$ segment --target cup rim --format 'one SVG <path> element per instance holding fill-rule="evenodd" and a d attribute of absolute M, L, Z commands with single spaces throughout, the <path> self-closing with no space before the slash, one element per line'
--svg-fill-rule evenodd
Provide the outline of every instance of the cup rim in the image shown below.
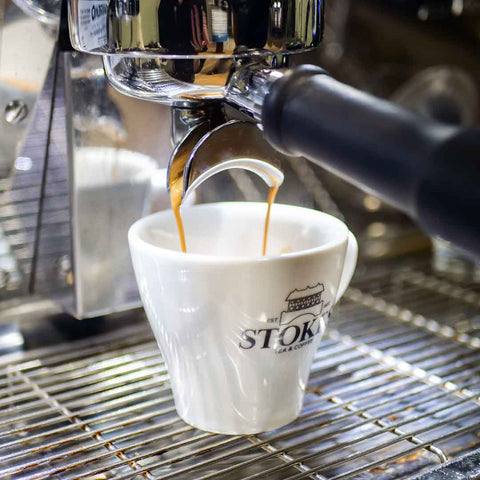
<path fill-rule="evenodd" d="M 141 238 L 141 231 L 154 221 L 156 217 L 174 214 L 171 210 L 165 210 L 145 216 L 133 223 L 128 232 L 128 239 L 131 249 L 136 248 L 149 251 L 153 254 L 160 254 L 165 258 L 192 263 L 223 265 L 234 264 L 262 263 L 276 261 L 288 261 L 294 259 L 303 258 L 332 250 L 347 242 L 350 231 L 344 222 L 329 214 L 315 209 L 292 205 L 273 203 L 272 209 L 282 209 L 306 211 L 319 217 L 327 218 L 331 222 L 336 224 L 338 228 L 344 229 L 344 234 L 341 240 L 334 239 L 319 246 L 313 248 L 282 254 L 246 256 L 239 257 L 233 256 L 218 256 L 206 254 L 191 253 L 168 249 L 151 243 Z M 219 202 L 191 205 L 188 209 L 197 209 L 220 208 L 227 206 L 238 208 L 242 205 L 252 207 L 260 207 L 265 208 L 266 202 Z"/>

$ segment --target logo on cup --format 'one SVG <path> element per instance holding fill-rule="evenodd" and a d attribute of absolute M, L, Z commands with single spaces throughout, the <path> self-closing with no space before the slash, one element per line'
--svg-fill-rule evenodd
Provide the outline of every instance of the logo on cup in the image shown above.
<path fill-rule="evenodd" d="M 286 297 L 287 309 L 281 312 L 280 316 L 269 319 L 269 323 L 277 323 L 278 327 L 273 327 L 257 329 L 247 329 L 242 332 L 239 348 L 247 350 L 255 348 L 266 349 L 274 349 L 277 354 L 298 350 L 312 343 L 316 335 L 322 335 L 325 329 L 324 317 L 329 313 L 330 302 L 326 302 L 321 298 L 325 288 L 323 284 L 319 283 L 312 287 L 308 286 L 304 289 L 295 289 Z"/>

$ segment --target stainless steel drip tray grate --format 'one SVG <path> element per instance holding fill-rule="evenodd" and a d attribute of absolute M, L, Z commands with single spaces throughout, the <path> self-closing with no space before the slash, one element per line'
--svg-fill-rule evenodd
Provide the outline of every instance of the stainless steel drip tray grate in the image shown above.
<path fill-rule="evenodd" d="M 445 281 L 438 283 L 428 273 L 409 268 L 393 275 L 391 270 L 360 275 L 337 310 L 328 333 L 316 356 L 302 414 L 296 422 L 276 431 L 254 436 L 230 437 L 201 432 L 182 422 L 176 414 L 163 361 L 146 323 L 88 339 L 30 352 L 17 359 L 0 358 L 0 478 L 33 479 L 49 478 L 68 479 L 140 478 L 211 479 L 282 479 L 405 478 L 480 447 L 480 401 L 480 341 L 468 322 L 476 317 L 476 292 L 465 289 L 451 291 Z"/>

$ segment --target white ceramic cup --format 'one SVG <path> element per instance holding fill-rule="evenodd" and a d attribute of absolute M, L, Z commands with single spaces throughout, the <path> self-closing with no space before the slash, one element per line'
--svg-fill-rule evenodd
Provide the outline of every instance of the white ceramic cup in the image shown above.
<path fill-rule="evenodd" d="M 137 221 L 129 230 L 129 242 L 138 286 L 149 321 L 166 361 L 178 414 L 188 423 L 203 430 L 227 434 L 251 434 L 278 428 L 294 420 L 300 413 L 312 359 L 323 334 L 332 308 L 347 288 L 355 269 L 358 247 L 354 236 L 340 220 L 315 210 L 276 204 L 272 207 L 267 256 L 261 257 L 266 204 L 234 202 L 199 205 L 182 210 L 188 253 L 180 253 L 178 235 L 173 215 L 170 211 L 157 213 Z"/>

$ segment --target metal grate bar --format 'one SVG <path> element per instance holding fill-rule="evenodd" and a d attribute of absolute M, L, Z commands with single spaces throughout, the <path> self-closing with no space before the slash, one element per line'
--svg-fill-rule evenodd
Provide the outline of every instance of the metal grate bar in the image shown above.
<path fill-rule="evenodd" d="M 250 436 L 248 440 L 252 443 L 257 446 L 261 445 L 262 450 L 263 450 L 285 462 L 285 463 L 290 464 L 299 471 L 304 473 L 306 478 L 308 477 L 314 480 L 325 480 L 325 478 L 319 474 L 310 474 L 310 468 L 301 462 L 296 462 L 292 464 L 295 459 L 288 454 L 284 449 L 280 450 L 274 447 L 269 443 L 265 443 L 260 440 L 255 436 Z"/>
<path fill-rule="evenodd" d="M 80 427 L 85 431 L 91 434 L 94 439 L 103 443 L 109 454 L 113 453 L 122 461 L 127 460 L 128 465 L 133 471 L 138 469 L 136 462 L 129 459 L 122 450 L 117 448 L 112 442 L 104 442 L 101 434 L 92 432 L 89 426 L 83 422 L 75 415 L 66 408 L 60 404 L 46 392 L 28 378 L 19 370 L 17 370 L 17 374 L 26 382 L 30 384 L 34 390 L 35 390 L 49 403 L 59 411 L 61 415 L 67 417 L 72 422 L 76 424 L 81 424 Z M 150 478 L 148 471 L 145 471 L 146 477 Z M 22 471 L 29 466 L 25 466 L 19 471 Z M 7 469 L 4 474 L 11 474 Z M 38 459 L 36 465 L 40 465 Z M 48 463 L 47 458 L 44 463 Z"/>
<path fill-rule="evenodd" d="M 125 427 L 131 424 L 152 419 L 165 414 L 175 411 L 171 409 L 163 409 L 155 410 L 147 414 L 139 415 L 133 419 L 123 420 L 116 423 L 115 426 L 105 426 L 100 430 L 95 429 L 95 433 L 105 433 L 116 429 L 119 427 Z M 69 430 L 77 430 L 80 423 L 74 425 L 70 425 L 52 430 L 26 439 L 20 439 L 2 444 L 2 449 L 7 449 L 21 444 L 30 443 L 43 438 L 52 436 L 59 433 L 64 433 Z M 65 440 L 59 440 L 48 443 L 44 443 L 41 447 L 34 447 L 11 454 L 0 457 L 0 461 L 5 461 L 10 460 L 19 456 L 55 447 L 64 444 Z M 73 435 L 69 437 L 69 441 L 77 441 L 87 438 L 92 435 L 88 432 Z M 177 423 L 179 419 L 175 419 L 160 424 L 163 427 Z M 98 418 L 93 422 L 89 423 L 99 423 Z M 123 436 L 121 435 L 115 439 L 120 440 Z M 129 431 L 129 436 L 136 434 Z M 147 432 L 147 428 L 139 431 Z M 159 428 L 158 424 L 152 428 Z M 74 451 L 70 451 L 69 455 Z"/>
<path fill-rule="evenodd" d="M 86 424 L 82 427 L 87 435 L 94 438 L 97 442 L 89 444 L 89 449 L 94 450 L 95 447 L 105 447 L 107 451 L 90 458 L 83 458 L 80 462 L 67 464 L 54 471 L 50 470 L 49 475 L 69 470 L 79 465 L 84 465 L 91 461 L 95 461 L 110 456 L 114 443 L 129 437 L 131 433 L 122 435 L 117 437 L 113 440 L 106 440 L 101 437 L 102 431 L 91 429 Z M 85 453 L 85 447 L 63 451 L 61 455 L 44 456 L 40 461 L 24 463 L 13 468 L 2 471 L 1 474 L 12 474 L 24 471 L 34 466 L 36 467 L 45 464 L 47 465 L 53 461 L 74 455 L 80 453 Z M 136 444 L 136 447 L 144 446 L 171 436 L 172 432 L 169 432 L 163 435 L 159 435 L 152 439 L 145 440 Z M 174 430 L 173 434 L 176 435 L 193 431 L 193 427 L 183 425 L 182 427 Z M 129 459 L 122 450 L 120 457 L 118 456 L 121 462 L 114 466 L 116 467 L 130 464 Z M 158 429 L 158 425 L 144 428 L 137 433 L 144 434 Z M 196 437 L 191 441 L 196 441 L 200 439 L 209 438 L 204 434 Z M 179 421 L 174 422 L 165 422 L 164 426 L 168 426 Z M 147 473 L 150 468 L 147 468 L 138 473 Z M 138 464 L 135 463 L 135 471 L 139 470 Z M 44 451 L 43 447 L 35 451 Z M 46 478 L 43 473 L 41 477 Z M 118 453 L 117 448 L 114 453 Z M 97 474 L 102 472 L 94 472 Z M 6 460 L 11 460 L 7 457 Z"/>
<path fill-rule="evenodd" d="M 229 473 L 239 468 L 259 460 L 261 458 L 257 458 L 232 467 L 227 470 L 223 470 L 214 474 L 203 476 L 197 480 L 204 480 L 209 479 L 220 473 Z M 366 410 L 354 410 L 342 417 L 338 417 L 335 421 L 339 421 L 351 416 L 366 413 Z M 369 416 L 364 422 L 355 425 L 355 429 L 364 425 L 381 420 L 381 417 L 374 418 Z M 278 440 L 282 438 L 286 438 L 291 435 L 294 435 L 300 432 L 305 432 L 306 429 L 301 429 L 290 432 L 282 437 L 273 437 L 270 441 Z M 297 448 L 309 443 L 312 440 L 326 439 L 329 435 L 324 435 L 315 437 L 303 443 L 298 443 L 294 446 Z M 393 426 L 382 425 L 384 431 L 392 430 L 392 431 L 397 429 L 397 427 Z M 445 392 L 429 399 L 433 401 L 447 395 Z M 446 456 L 438 451 L 434 453 L 439 455 L 442 461 L 446 461 L 447 460 Z M 277 453 L 288 451 L 292 447 L 285 447 L 287 448 L 277 450 Z M 422 401 L 411 405 L 412 407 L 425 404 L 423 398 Z M 404 406 L 400 409 L 389 412 L 393 414 L 404 410 Z M 318 428 L 318 425 L 308 428 L 310 429 L 314 429 Z M 263 455 L 262 459 L 268 458 L 269 455 Z M 349 431 L 351 427 L 348 427 L 342 431 Z M 418 441 L 414 442 L 418 445 L 422 445 L 422 443 Z M 403 433 L 400 435 L 405 436 L 406 434 Z M 409 439 L 413 437 L 407 435 Z M 357 441 L 362 441 L 362 439 L 357 439 Z M 379 431 L 379 434 L 384 433 Z M 377 408 L 380 404 L 376 406 Z"/>
<path fill-rule="evenodd" d="M 439 361 L 437 356 L 441 359 L 440 362 L 450 362 L 474 356 L 478 356 L 478 351 L 465 349 L 460 345 L 450 343 L 438 338 L 430 338 L 429 334 L 425 332 L 418 336 L 414 335 L 409 337 L 405 335 L 398 334 L 390 335 L 380 334 L 378 338 L 371 335 L 365 338 L 369 345 L 380 344 L 379 348 L 385 353 L 391 350 L 400 350 L 402 357 L 408 359 L 409 362 L 419 364 L 428 360 L 432 364 L 430 368 L 443 365 L 440 363 L 434 363 Z M 357 341 L 361 342 L 365 335 L 355 336 Z M 345 334 L 349 334 L 352 330 L 341 328 Z M 391 343 L 386 343 L 391 337 L 394 341 Z M 432 358 L 432 351 L 434 351 L 436 356 Z M 401 336 L 401 339 L 396 338 Z"/>
<path fill-rule="evenodd" d="M 134 381 L 139 378 L 145 378 L 145 373 L 149 376 L 157 375 L 157 379 L 160 380 L 160 374 L 165 372 L 164 367 L 148 369 L 148 365 L 143 371 L 140 367 L 132 372 L 127 371 L 125 375 L 121 377 L 115 376 L 115 373 L 121 373 L 121 371 L 117 371 L 111 375 L 102 377 L 102 380 L 110 380 L 110 387 L 113 388 L 127 381 Z M 63 391 L 68 388 L 78 388 L 84 385 L 94 385 L 89 390 L 100 392 L 109 386 L 104 385 L 102 386 L 90 383 L 76 383 L 68 385 L 65 384 L 57 388 L 49 388 L 44 390 L 48 393 L 52 394 Z M 2 403 L 6 406 L 11 405 L 13 401 L 25 400 L 27 398 L 38 398 L 35 392 L 31 391 L 28 395 L 24 394 L 15 396 L 12 395 L 12 400 L 5 399 Z M 21 405 L 26 410 L 37 407 L 39 401 L 34 401 Z M 76 391 L 75 395 L 80 396 L 88 393 L 84 387 L 80 391 Z M 73 395 L 73 393 L 67 392 L 66 397 Z"/>
<path fill-rule="evenodd" d="M 370 423 L 372 423 L 386 430 L 384 431 L 389 431 L 402 438 L 406 435 L 398 426 L 391 427 L 393 426 L 383 419 L 383 416 L 377 416 L 375 417 L 370 414 L 367 409 L 359 409 L 353 405 L 347 404 L 338 398 L 334 398 L 333 400 L 346 409 L 353 412 L 356 415 Z M 439 458 L 440 462 L 446 462 L 449 458 L 438 448 L 430 445 L 425 448 L 431 452 Z M 424 442 L 416 436 L 410 434 L 407 439 L 408 441 L 417 445 L 421 446 Z M 391 412 L 389 418 L 393 418 L 394 415 L 403 411 L 403 408 L 395 410 L 394 408 Z M 411 409 L 421 405 L 425 405 L 425 401 L 423 398 L 421 403 L 410 404 Z M 432 400 L 437 400 L 442 397 L 439 395 Z M 432 398 L 427 401 L 430 402 Z M 358 426 L 354 427 L 358 429 Z"/>
<path fill-rule="evenodd" d="M 384 460 L 377 462 L 373 462 L 360 468 L 353 470 L 347 474 L 332 477 L 331 480 L 338 480 L 342 478 L 352 477 L 354 475 L 384 464 Z M 339 462 L 325 464 L 321 467 L 312 468 L 312 472 L 320 472 L 325 469 L 332 466 L 349 461 L 355 458 L 358 458 L 359 454 L 355 454 L 347 457 Z M 444 436 L 442 440 L 453 438 L 467 432 L 475 430 L 479 425 L 472 425 L 474 426 L 465 427 Z M 388 458 L 388 461 L 391 461 L 402 458 L 418 451 L 418 448 L 413 447 L 404 451 L 404 452 L 394 455 Z M 287 477 L 285 480 L 296 480 L 305 477 L 301 475 Z M 376 448 L 365 450 L 362 455 L 375 452 L 378 448 L 376 446 Z M 430 442 L 420 446 L 425 447 L 431 444 Z M 389 445 L 379 446 L 382 448 Z M 250 480 L 251 476 L 249 479 L 243 479 L 246 480 Z"/>
<path fill-rule="evenodd" d="M 124 373 L 137 371 L 154 367 L 161 368 L 165 371 L 164 363 L 160 359 L 157 351 L 153 352 L 150 351 L 138 356 L 133 360 L 121 360 L 114 367 L 104 368 L 92 366 L 91 369 L 87 367 L 77 371 L 75 375 L 68 373 L 66 375 L 50 376 L 43 380 L 36 381 L 36 383 L 50 393 L 54 393 L 72 388 L 76 388 L 85 387 L 89 385 L 94 385 L 99 381 L 109 378 L 115 379 L 119 372 Z M 0 408 L 6 403 L 11 403 L 11 401 L 22 401 L 27 400 L 35 395 L 30 392 L 23 392 L 26 386 L 18 385 L 8 389 L 9 398 L 3 401 L 0 400 Z M 34 381 L 34 376 L 29 378 Z"/>
<path fill-rule="evenodd" d="M 380 298 L 376 298 L 357 289 L 352 289 L 344 294 L 348 299 L 361 304 L 387 316 L 413 325 L 424 329 L 439 336 L 456 341 L 471 348 L 480 349 L 480 339 L 466 334 L 458 334 L 450 327 L 443 325 L 432 319 L 426 319 L 423 315 L 415 314 L 410 309 L 402 309 L 397 305 L 387 302 Z"/>
<path fill-rule="evenodd" d="M 372 289 L 363 281 L 355 286 L 361 290 L 367 288 L 372 295 L 381 297 L 387 301 L 401 304 L 426 316 L 436 316 L 440 322 L 445 322 L 456 328 L 459 321 L 469 322 L 474 320 L 477 314 L 479 294 L 472 290 L 457 286 L 445 281 L 417 272 L 398 272 L 393 282 L 380 285 Z"/>
<path fill-rule="evenodd" d="M 150 400 L 136 404 L 135 406 L 131 406 L 121 409 L 111 411 L 112 407 L 121 405 L 123 403 L 127 403 L 133 399 L 127 397 L 117 402 L 116 405 L 106 404 L 89 408 L 87 407 L 77 412 L 77 415 L 90 415 L 97 414 L 104 412 L 108 412 L 102 417 L 97 417 L 98 421 L 105 421 L 114 419 L 124 414 L 133 412 L 160 404 L 164 403 L 168 400 L 162 398 L 154 400 Z M 36 424 L 13 429 L 5 433 L 5 435 L 13 435 L 54 424 L 59 422 L 62 418 L 55 417 L 55 418 L 45 420 Z M 163 413 L 169 413 L 174 411 L 174 408 L 163 409 Z"/>
<path fill-rule="evenodd" d="M 266 459 L 272 456 L 287 452 L 292 447 L 287 447 L 282 449 L 277 449 L 272 453 L 268 453 L 254 459 L 246 461 L 226 469 L 210 475 L 202 476 L 201 480 L 212 478 L 221 473 L 230 473 L 237 469 L 258 461 Z M 323 423 L 311 425 L 307 427 L 295 428 L 283 434 L 273 436 L 267 441 L 261 441 L 256 437 L 255 445 L 260 446 L 297 435 L 312 430 L 318 429 Z M 344 408 L 349 404 L 335 403 L 329 409 L 325 409 L 314 414 L 300 416 L 299 420 L 303 421 L 318 417 L 323 417 L 330 410 L 336 409 L 339 407 Z M 246 447 L 223 456 L 217 457 L 198 466 L 203 466 L 216 462 L 221 459 L 225 459 L 235 455 L 249 451 L 252 447 Z M 367 414 L 367 409 L 363 410 L 354 410 L 332 420 L 328 423 L 331 425 L 353 416 L 357 416 L 363 413 Z M 380 421 L 382 417 L 369 417 L 362 422 L 355 425 L 355 429 L 376 421 Z M 327 438 L 329 434 L 326 434 L 314 437 L 303 443 L 296 443 L 295 448 L 300 447 L 309 443 L 313 440 L 318 440 Z M 411 391 L 404 397 L 398 398 L 376 404 L 373 408 L 397 401 L 408 396 L 413 396 Z M 442 392 L 429 400 L 432 401 L 444 397 L 450 393 Z M 161 478 L 170 478 L 185 472 L 179 471 Z M 410 405 L 412 407 L 425 404 L 425 400 L 423 399 L 417 403 Z M 404 410 L 404 406 L 396 410 L 391 410 L 390 415 Z M 383 426 L 384 431 L 397 428 L 393 426 Z M 430 390 L 429 386 L 425 386 L 416 393 Z M 328 400 L 334 402 L 339 400 L 334 397 Z M 341 431 L 348 431 L 353 427 L 348 427 Z M 442 460 L 445 461 L 446 457 L 442 455 Z M 152 465 L 152 470 L 157 465 Z M 464 401 L 458 402 L 463 403 Z"/>
<path fill-rule="evenodd" d="M 386 355 L 380 350 L 372 348 L 365 344 L 359 343 L 346 336 L 342 336 L 339 332 L 331 331 L 329 335 L 335 337 L 349 345 L 360 350 L 376 359 L 380 362 L 404 374 L 407 374 L 419 380 L 428 384 L 433 387 L 439 387 L 450 392 L 454 392 L 458 395 L 461 392 L 456 385 L 449 381 L 443 382 L 441 378 L 417 367 L 415 367 L 403 360 L 390 355 Z M 473 396 L 471 400 L 475 399 Z"/>
<path fill-rule="evenodd" d="M 28 439 L 19 439 L 5 443 L 0 444 L 0 447 L 5 448 L 11 447 L 20 444 L 37 440 L 41 438 L 52 436 L 59 433 L 65 433 L 66 431 L 74 429 L 72 425 L 46 430 L 44 428 L 48 423 L 42 422 L 35 425 L 30 425 L 28 427 L 7 431 L 2 436 L 10 436 L 24 432 L 42 428 L 42 433 L 29 436 Z M 107 412 L 123 403 L 123 404 L 140 400 L 144 397 L 149 397 L 154 393 L 158 395 L 158 389 L 153 389 L 145 392 L 138 393 L 134 395 L 122 396 L 117 402 L 106 402 L 102 403 L 102 409 Z M 111 414 L 106 417 L 99 416 L 101 410 L 98 406 L 94 408 L 81 410 L 80 413 L 84 414 L 96 414 L 95 424 L 112 420 Z M 166 403 L 172 400 L 171 394 L 166 397 L 158 400 L 153 404 L 151 400 L 145 403 L 141 402 L 137 405 L 140 407 L 159 405 Z M 154 411 L 154 415 L 157 415 L 174 412 L 174 409 L 163 409 Z M 13 419 L 12 423 L 20 421 L 25 421 L 27 417 L 21 417 L 18 419 Z M 145 418 L 151 418 L 149 413 Z M 118 413 L 125 414 L 123 410 Z M 117 422 L 118 426 L 123 422 Z M 136 418 L 143 418 L 141 415 Z M 125 424 L 130 424 L 127 420 Z M 164 390 L 168 392 L 169 388 Z M 60 419 L 56 419 L 56 423 Z"/>
<path fill-rule="evenodd" d="M 447 317 L 450 325 L 455 327 L 457 322 L 467 319 L 474 313 L 474 309 L 456 302 L 453 306 L 451 298 L 447 296 L 438 294 L 433 294 L 427 290 L 420 290 L 420 287 L 402 287 L 402 292 L 400 296 L 395 289 L 391 288 L 369 292 L 373 295 L 381 297 L 388 302 L 399 302 L 412 310 L 419 310 L 418 312 L 425 316 L 440 316 L 439 320 L 444 322 Z"/>
<path fill-rule="evenodd" d="M 66 363 L 73 360 L 78 360 L 93 355 L 128 347 L 130 345 L 147 341 L 152 342 L 151 332 L 145 324 L 141 324 L 133 327 L 125 328 L 116 332 L 112 332 L 83 340 L 79 340 L 75 342 L 75 349 L 72 349 L 72 345 L 68 343 L 43 348 L 28 352 L 15 353 L 10 355 L 0 356 L 0 365 L 5 365 L 4 369 L 0 369 L 0 375 L 6 375 L 11 365 L 15 365 L 23 371 L 36 368 L 57 364 Z"/>
<path fill-rule="evenodd" d="M 197 456 L 216 448 L 219 448 L 236 442 L 243 439 L 241 437 L 230 437 L 226 440 L 222 440 L 209 445 L 205 447 L 190 451 L 188 453 L 178 456 L 173 459 L 169 459 L 158 463 L 155 467 L 174 464 L 192 456 Z M 215 435 L 211 433 L 203 433 L 184 441 L 174 443 L 169 446 L 169 450 L 179 449 L 181 447 L 188 446 L 197 441 L 214 437 Z M 85 473 L 74 478 L 83 478 L 88 477 L 109 471 L 110 467 L 107 468 L 103 467 Z M 140 455 L 136 456 L 136 459 L 141 460 L 145 458 L 163 453 L 165 450 L 165 446 L 164 448 L 156 450 Z M 144 467 L 137 470 L 137 473 L 144 473 L 153 469 L 152 464 L 147 467 Z M 121 480 L 131 478 L 131 474 L 116 476 L 116 480 Z M 126 460 L 116 464 L 115 467 L 121 466 L 126 464 Z M 73 468 L 74 464 L 70 464 L 64 468 L 67 469 Z M 52 471 L 53 474 L 61 470 Z M 88 462 L 80 462 L 84 464 Z M 96 458 L 91 459 L 95 460 Z"/>
<path fill-rule="evenodd" d="M 409 272 L 404 272 L 399 276 L 399 280 L 405 281 L 413 283 L 416 287 L 420 287 L 426 289 L 448 296 L 453 299 L 461 301 L 472 305 L 480 309 L 480 294 L 461 286 L 453 284 L 445 280 L 430 276 L 418 271 L 407 271 Z"/>
<path fill-rule="evenodd" d="M 410 434 L 404 434 L 396 439 L 376 446 L 358 453 L 353 454 L 337 461 L 324 464 L 321 467 L 313 468 L 310 473 L 316 473 L 331 467 L 341 465 L 341 464 L 391 446 L 403 440 L 408 440 L 413 436 Z M 305 462 L 314 458 L 357 443 L 371 438 L 384 432 L 377 431 L 367 437 L 358 438 L 340 445 L 336 445 L 314 453 L 297 458 L 296 461 L 301 462 Z M 395 460 L 418 450 L 418 448 L 425 448 L 431 446 L 431 442 L 425 442 L 396 455 L 381 460 L 383 461 L 378 464 L 383 464 L 387 461 Z M 253 475 L 242 480 L 252 480 L 255 478 L 259 478 L 264 474 L 269 474 L 285 468 L 288 464 L 277 467 L 258 475 Z M 450 422 L 452 419 L 437 423 L 434 427 L 430 427 L 417 431 L 417 435 L 440 427 Z M 470 431 L 478 428 L 478 424 L 476 423 L 461 430 L 454 432 L 448 437 L 458 435 L 464 432 Z M 355 474 L 370 468 L 376 465 L 369 465 L 357 470 Z M 467 414 L 461 414 L 453 418 L 453 420 L 458 420 L 471 414 Z M 296 475 L 287 478 L 287 480 L 292 480 L 305 477 L 301 475 Z M 390 430 L 409 423 L 409 420 L 395 426 L 389 427 Z M 431 413 L 437 413 L 444 409 L 440 409 Z M 383 431 L 388 431 L 388 428 L 384 428 Z M 456 404 L 464 403 L 462 400 Z M 443 440 L 447 437 L 442 437 Z"/>

